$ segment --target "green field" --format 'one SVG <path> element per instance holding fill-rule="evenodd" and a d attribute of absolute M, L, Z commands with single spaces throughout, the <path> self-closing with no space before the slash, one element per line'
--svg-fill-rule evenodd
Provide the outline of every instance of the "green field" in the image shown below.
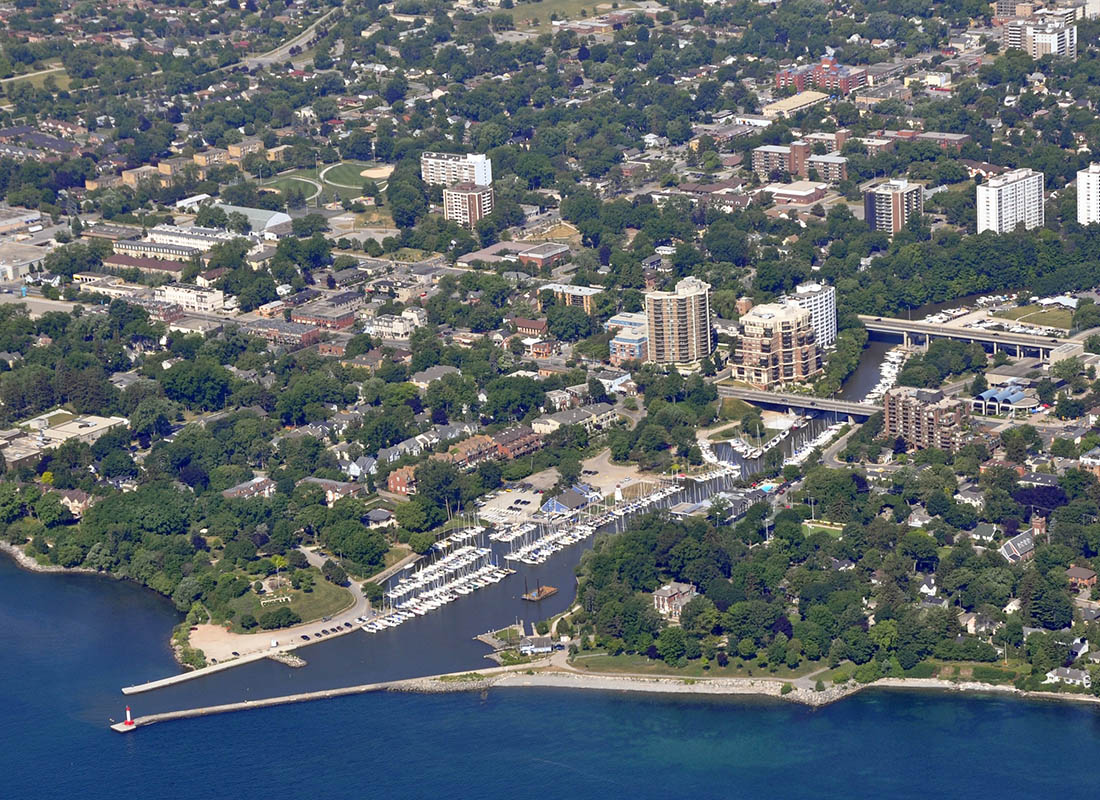
<path fill-rule="evenodd" d="M 314 590 L 308 593 L 291 589 L 281 590 L 270 595 L 261 596 L 249 591 L 231 603 L 238 616 L 248 613 L 259 619 L 263 613 L 277 609 L 285 605 L 299 615 L 304 622 L 318 619 L 338 613 L 352 604 L 353 598 L 348 590 L 324 580 L 317 568 L 309 568 L 315 579 Z M 290 604 L 271 604 L 261 607 L 261 599 L 287 594 L 291 599 Z M 234 631 L 245 632 L 234 623 Z M 250 632 L 265 632 L 257 628 Z"/>
<path fill-rule="evenodd" d="M 1002 311 L 995 312 L 993 316 L 1005 319 L 1069 330 L 1072 328 L 1072 320 L 1073 314 L 1072 310 L 1059 307 L 1046 308 L 1036 305 L 1026 305 Z"/>
<path fill-rule="evenodd" d="M 56 90 L 65 90 L 69 88 L 71 79 L 62 67 L 58 66 L 55 71 L 42 74 L 31 74 L 23 76 L 17 75 L 2 81 L 5 90 L 9 91 L 15 86 L 22 83 L 27 83 L 36 88 L 43 88 L 47 80 L 52 77 Z M 41 72 L 37 70 L 33 72 Z"/>
<path fill-rule="evenodd" d="M 323 174 L 322 182 L 327 186 L 331 185 L 338 188 L 346 188 L 351 187 L 359 190 L 368 178 L 361 175 L 364 170 L 383 168 L 387 165 L 368 162 L 346 161 L 333 165 L 327 165 L 322 167 L 319 172 Z M 386 179 L 382 177 L 374 178 L 376 183 Z"/>
<path fill-rule="evenodd" d="M 291 187 L 296 187 L 302 189 L 305 193 L 307 203 L 312 201 L 317 195 L 319 191 L 316 185 L 310 180 L 302 179 L 308 176 L 299 176 L 297 172 L 308 172 L 306 171 L 297 171 L 294 173 L 288 173 L 275 178 L 261 181 L 260 185 L 266 188 L 273 188 L 282 192 Z"/>
<path fill-rule="evenodd" d="M 581 11 L 586 10 L 589 19 L 615 10 L 628 10 L 634 7 L 632 3 L 620 2 L 617 9 L 612 9 L 612 2 L 595 2 L 591 0 L 543 0 L 533 4 L 518 4 L 512 9 L 508 11 L 513 17 L 516 29 L 522 31 L 535 29 L 550 30 L 551 17 L 555 15 L 558 20 L 582 20 Z M 529 23 L 534 21 L 535 25 Z"/>

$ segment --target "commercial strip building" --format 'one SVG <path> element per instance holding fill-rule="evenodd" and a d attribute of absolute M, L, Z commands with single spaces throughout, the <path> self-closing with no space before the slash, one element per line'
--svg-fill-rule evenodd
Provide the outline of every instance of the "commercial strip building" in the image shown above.
<path fill-rule="evenodd" d="M 7 281 L 18 280 L 28 275 L 39 265 L 43 262 L 48 252 L 47 248 L 15 242 L 0 243 L 0 279 Z"/>
<path fill-rule="evenodd" d="M 492 185 L 492 168 L 491 159 L 482 154 L 456 154 L 432 152 L 426 152 L 421 155 L 421 177 L 426 184 L 448 186 L 459 183 L 471 183 L 482 186 Z"/>
<path fill-rule="evenodd" d="M 977 232 L 981 233 L 988 230 L 1001 234 L 1013 231 L 1021 223 L 1027 231 L 1040 227 L 1045 223 L 1044 200 L 1044 174 L 1025 168 L 1014 170 L 992 178 L 977 186 Z"/>
<path fill-rule="evenodd" d="M 966 401 L 946 397 L 941 391 L 906 387 L 894 387 L 884 395 L 884 435 L 903 439 L 909 446 L 921 449 L 935 448 L 950 452 L 956 452 L 964 443 L 969 412 Z"/>
<path fill-rule="evenodd" d="M 792 383 L 804 382 L 822 371 L 822 360 L 810 310 L 792 303 L 784 304 L 764 304 L 753 308 L 740 317 L 740 337 L 731 361 L 733 378 L 749 384 L 758 389 L 770 389 Z"/>
<path fill-rule="evenodd" d="M 865 220 L 871 230 L 881 231 L 892 234 L 902 230 L 910 217 L 923 213 L 924 187 L 904 179 L 891 180 L 867 190 L 864 194 L 864 206 Z"/>
<path fill-rule="evenodd" d="M 694 277 L 680 279 L 673 292 L 661 291 L 646 293 L 645 298 L 648 331 L 647 360 L 662 364 L 690 364 L 710 356 L 714 350 L 715 342 L 710 304 L 710 285 Z"/>
<path fill-rule="evenodd" d="M 791 116 L 827 100 L 829 95 L 823 92 L 806 90 L 792 96 L 765 105 L 762 110 L 762 115 L 768 119 L 782 118 Z"/>
<path fill-rule="evenodd" d="M 491 185 L 481 185 L 470 182 L 460 182 L 443 190 L 443 198 L 444 218 L 468 228 L 473 228 L 479 220 L 492 213 L 494 206 L 494 192 Z"/>
<path fill-rule="evenodd" d="M 352 326 L 356 318 L 355 309 L 338 307 L 327 301 L 317 301 L 295 308 L 291 313 L 291 322 L 306 324 L 332 330 L 340 330 Z"/>
<path fill-rule="evenodd" d="M 811 282 L 798 285 L 794 293 L 780 298 L 781 302 L 796 305 L 809 311 L 811 316 L 811 324 L 814 330 L 817 344 L 821 349 L 832 346 L 836 340 L 838 327 L 836 291 L 834 286 Z"/>
<path fill-rule="evenodd" d="M 224 295 L 222 290 L 185 284 L 168 284 L 154 289 L 154 297 L 157 301 L 176 305 L 187 311 L 205 313 L 215 313 L 224 310 Z"/>
<path fill-rule="evenodd" d="M 260 337 L 274 343 L 295 348 L 307 346 L 319 341 L 321 334 L 321 329 L 316 326 L 276 319 L 261 319 L 248 324 L 244 329 L 246 333 Z"/>

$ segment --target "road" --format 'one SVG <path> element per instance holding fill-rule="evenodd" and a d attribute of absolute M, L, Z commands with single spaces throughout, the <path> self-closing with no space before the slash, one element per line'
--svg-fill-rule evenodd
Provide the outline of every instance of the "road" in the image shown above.
<path fill-rule="evenodd" d="M 291 58 L 289 51 L 296 46 L 302 46 L 311 39 L 317 28 L 335 14 L 342 7 L 338 7 L 331 10 L 319 18 L 299 34 L 276 48 L 264 54 L 245 58 L 243 63 L 251 69 L 260 66 L 266 66 L 276 63 L 284 63 Z"/>

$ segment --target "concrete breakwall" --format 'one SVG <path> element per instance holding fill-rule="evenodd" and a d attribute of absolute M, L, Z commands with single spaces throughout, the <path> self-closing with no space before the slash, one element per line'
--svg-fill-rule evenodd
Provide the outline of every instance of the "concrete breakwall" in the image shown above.
<path fill-rule="evenodd" d="M 415 693 L 439 693 L 463 691 L 480 691 L 490 688 L 501 676 L 478 673 L 459 673 L 459 674 L 375 683 L 240 702 L 160 713 L 136 717 L 131 725 L 116 723 L 110 726 L 114 730 L 124 733 L 156 723 L 216 715 L 227 713 L 383 691 L 395 691 Z"/>

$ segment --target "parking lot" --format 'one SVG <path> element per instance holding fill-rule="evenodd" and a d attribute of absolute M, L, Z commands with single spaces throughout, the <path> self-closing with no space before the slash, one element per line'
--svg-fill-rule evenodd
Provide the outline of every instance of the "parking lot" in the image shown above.
<path fill-rule="evenodd" d="M 533 491 L 516 489 L 507 491 L 502 489 L 490 496 L 486 496 L 484 505 L 479 509 L 479 515 L 484 519 L 492 523 L 522 522 L 528 519 L 537 512 L 545 499 L 543 495 Z"/>

